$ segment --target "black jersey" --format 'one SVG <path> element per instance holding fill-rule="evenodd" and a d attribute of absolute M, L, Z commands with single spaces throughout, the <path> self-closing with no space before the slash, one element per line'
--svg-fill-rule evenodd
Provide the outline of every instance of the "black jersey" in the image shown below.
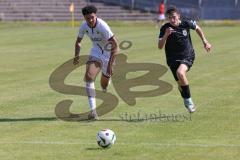
<path fill-rule="evenodd" d="M 164 36 L 166 28 L 170 27 L 175 30 L 174 31 L 174 32 L 169 35 L 166 41 L 165 48 L 166 57 L 168 62 L 171 61 L 180 60 L 191 57 L 194 57 L 195 55 L 192 44 L 190 33 L 190 29 L 196 29 L 196 22 L 192 20 L 182 20 L 179 25 L 180 26 L 175 27 L 173 26 L 169 23 L 164 24 L 161 28 L 160 30 L 159 39 L 160 39 Z"/>

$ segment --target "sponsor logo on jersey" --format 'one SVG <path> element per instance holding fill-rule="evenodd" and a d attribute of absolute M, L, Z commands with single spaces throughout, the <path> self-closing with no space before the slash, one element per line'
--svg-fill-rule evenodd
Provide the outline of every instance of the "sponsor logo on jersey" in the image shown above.
<path fill-rule="evenodd" d="M 102 41 L 102 38 L 92 37 L 94 38 L 91 38 L 92 41 Z"/>

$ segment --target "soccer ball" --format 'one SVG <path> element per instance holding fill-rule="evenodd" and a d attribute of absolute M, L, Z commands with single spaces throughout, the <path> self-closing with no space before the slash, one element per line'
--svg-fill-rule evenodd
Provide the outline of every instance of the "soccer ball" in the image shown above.
<path fill-rule="evenodd" d="M 97 134 L 97 142 L 100 147 L 105 148 L 109 148 L 115 143 L 116 137 L 115 133 L 112 130 L 108 129 L 102 129 L 104 130 L 100 130 Z"/>

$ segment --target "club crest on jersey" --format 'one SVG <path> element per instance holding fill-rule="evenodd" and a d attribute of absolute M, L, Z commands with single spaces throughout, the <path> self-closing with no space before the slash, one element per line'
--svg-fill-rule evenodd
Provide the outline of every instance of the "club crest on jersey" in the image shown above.
<path fill-rule="evenodd" d="M 182 32 L 184 36 L 187 36 L 187 31 L 184 29 Z"/>

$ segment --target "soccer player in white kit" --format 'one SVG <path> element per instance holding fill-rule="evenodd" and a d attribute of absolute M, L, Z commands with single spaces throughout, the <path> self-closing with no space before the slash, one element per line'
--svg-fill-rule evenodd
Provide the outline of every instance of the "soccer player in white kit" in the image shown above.
<path fill-rule="evenodd" d="M 86 86 L 86 90 L 90 107 L 90 113 L 88 119 L 96 120 L 98 117 L 96 110 L 95 87 L 94 82 L 97 75 L 102 69 L 101 84 L 102 89 L 106 92 L 110 79 L 112 75 L 112 68 L 116 55 L 118 51 L 118 45 L 113 33 L 107 23 L 101 19 L 96 16 L 97 9 L 94 5 L 90 5 L 83 8 L 82 11 L 85 21 L 81 24 L 78 36 L 75 45 L 75 54 L 73 62 L 75 65 L 79 63 L 79 55 L 81 47 L 81 41 L 86 33 L 91 40 L 93 45 L 90 54 L 89 58 L 86 64 L 86 71 L 85 76 Z"/>

